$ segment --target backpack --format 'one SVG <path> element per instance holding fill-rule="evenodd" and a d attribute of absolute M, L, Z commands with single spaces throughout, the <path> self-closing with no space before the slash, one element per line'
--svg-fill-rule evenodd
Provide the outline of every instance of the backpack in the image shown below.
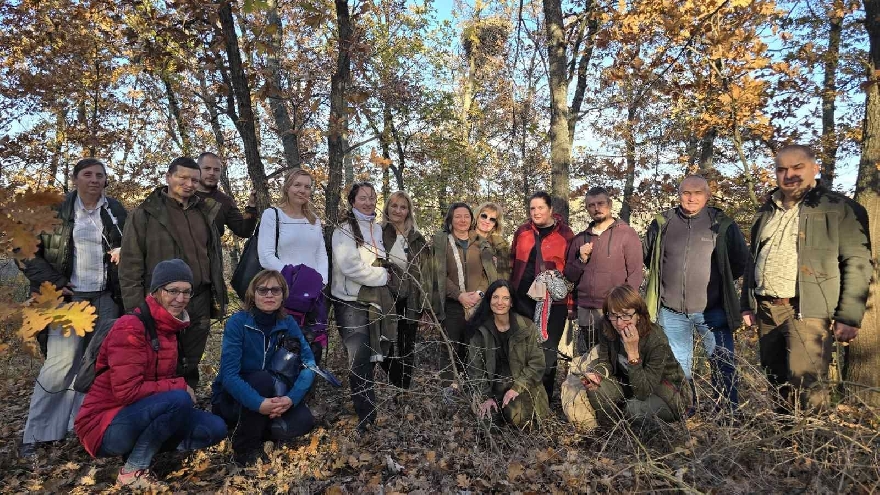
<path fill-rule="evenodd" d="M 89 342 L 84 352 L 73 386 L 75 392 L 87 393 L 97 377 L 108 369 L 107 367 L 96 371 L 96 364 L 100 350 L 105 339 L 117 322 L 118 318 L 105 320 L 91 333 Z M 159 344 L 155 321 L 152 316 L 145 300 L 138 308 L 138 312 L 133 311 L 129 313 L 139 318 L 144 326 L 147 339 L 150 343 L 153 350 L 158 354 Z"/>

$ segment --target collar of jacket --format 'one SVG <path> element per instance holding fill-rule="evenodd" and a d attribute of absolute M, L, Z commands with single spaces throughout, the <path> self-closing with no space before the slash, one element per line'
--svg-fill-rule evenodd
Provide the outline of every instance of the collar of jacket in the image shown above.
<path fill-rule="evenodd" d="M 607 231 L 618 226 L 618 225 L 622 224 L 622 222 L 619 218 L 615 218 L 611 225 L 608 226 L 603 232 Z M 593 235 L 591 231 L 596 223 L 595 221 L 591 221 L 587 226 L 586 231 L 589 235 Z"/>
<path fill-rule="evenodd" d="M 270 337 L 275 334 L 284 331 L 288 330 L 288 325 L 286 321 L 288 317 L 293 318 L 289 316 L 282 319 L 277 319 L 272 329 L 268 334 Z M 261 333 L 262 333 L 258 328 L 254 316 L 249 311 L 245 311 L 246 317 L 243 323 L 244 327 L 253 329 Z"/>
<path fill-rule="evenodd" d="M 146 303 L 150 309 L 150 313 L 156 324 L 157 331 L 172 333 L 177 333 L 191 325 L 189 319 L 185 321 L 177 319 L 168 312 L 156 299 L 151 293 L 146 298 Z"/>
<path fill-rule="evenodd" d="M 817 184 L 808 191 L 804 196 L 799 205 L 805 205 L 812 206 L 818 204 L 820 198 L 830 191 L 823 185 L 817 182 Z M 777 186 L 771 190 L 765 195 L 763 197 L 763 203 L 759 209 L 759 211 L 763 210 L 767 210 L 773 207 L 772 195 L 778 191 L 779 187 Z"/>
<path fill-rule="evenodd" d="M 720 226 L 725 227 L 729 225 L 733 220 L 725 214 L 724 211 L 719 208 L 710 206 L 706 206 L 705 209 L 709 216 L 713 228 Z M 673 215 L 677 215 L 680 207 L 676 206 L 658 214 L 656 218 L 660 225 L 667 223 Z"/>
<path fill-rule="evenodd" d="M 167 186 L 159 186 L 151 192 L 143 202 L 141 206 L 146 212 L 157 219 L 163 226 L 168 227 L 168 216 L 165 203 Z M 193 195 L 196 201 L 191 208 L 197 209 L 203 212 L 206 216 L 209 225 L 212 225 L 221 207 L 220 203 L 210 198 L 201 198 L 196 195 Z M 167 199 L 173 200 L 171 197 Z"/>
<path fill-rule="evenodd" d="M 550 234 L 557 233 L 565 223 L 564 219 L 561 214 L 557 213 L 553 213 L 552 217 L 554 220 L 554 224 Z M 526 225 L 534 232 L 539 232 L 538 228 L 530 218 Z"/>

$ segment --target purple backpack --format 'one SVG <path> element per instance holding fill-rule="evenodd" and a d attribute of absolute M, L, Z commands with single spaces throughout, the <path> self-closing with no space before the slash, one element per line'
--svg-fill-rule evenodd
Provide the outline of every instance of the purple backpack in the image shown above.
<path fill-rule="evenodd" d="M 289 287 L 289 295 L 283 304 L 288 313 L 292 315 L 300 326 L 304 334 L 311 332 L 314 336 L 314 341 L 320 343 L 325 349 L 327 345 L 326 329 L 327 325 L 327 313 L 326 302 L 323 292 L 323 280 L 320 274 L 312 268 L 302 264 L 296 265 L 286 265 L 281 272 Z"/>

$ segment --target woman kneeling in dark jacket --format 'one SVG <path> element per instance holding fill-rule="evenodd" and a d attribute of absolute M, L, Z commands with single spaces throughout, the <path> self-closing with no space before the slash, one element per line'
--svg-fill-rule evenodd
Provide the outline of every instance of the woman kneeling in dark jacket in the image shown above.
<path fill-rule="evenodd" d="M 544 354 L 537 342 L 538 331 L 533 321 L 511 310 L 515 305 L 514 295 L 508 282 L 504 279 L 493 282 L 488 288 L 486 294 L 469 323 L 468 331 L 474 333 L 470 340 L 468 374 L 479 403 L 478 413 L 481 419 L 490 419 L 497 424 L 503 419 L 520 428 L 550 414 L 547 394 L 541 382 L 545 367 Z"/>
<path fill-rule="evenodd" d="M 86 450 L 95 457 L 121 456 L 128 457 L 117 478 L 117 484 L 138 490 L 159 491 L 164 485 L 155 480 L 149 469 L 154 455 L 162 451 L 199 449 L 218 443 L 226 436 L 226 428 L 221 418 L 207 412 L 196 409 L 194 392 L 176 372 L 178 357 L 177 334 L 190 324 L 185 308 L 192 294 L 193 272 L 181 259 L 160 262 L 153 270 L 150 291 L 145 303 L 155 324 L 155 340 L 137 315 L 125 315 L 117 320 L 103 341 L 95 365 L 96 375 L 75 421 L 75 430 Z"/>
<path fill-rule="evenodd" d="M 247 288 L 243 309 L 228 319 L 224 330 L 219 373 L 213 385 L 213 411 L 225 419 L 232 433 L 232 445 L 237 463 L 246 465 L 254 463 L 259 456 L 263 440 L 284 441 L 306 434 L 314 425 L 314 418 L 303 400 L 314 379 L 315 359 L 310 347 L 294 319 L 283 310 L 282 303 L 288 297 L 288 287 L 282 275 L 275 270 L 263 270 L 254 277 Z"/>
<path fill-rule="evenodd" d="M 645 301 L 636 290 L 626 284 L 611 289 L 603 303 L 604 318 L 602 336 L 596 349 L 598 356 L 583 373 L 582 381 L 587 390 L 589 400 L 596 413 L 597 420 L 600 425 L 609 426 L 621 418 L 629 420 L 656 417 L 665 421 L 679 421 L 691 401 L 691 391 L 685 380 L 684 374 L 670 347 L 662 328 L 651 322 Z"/>

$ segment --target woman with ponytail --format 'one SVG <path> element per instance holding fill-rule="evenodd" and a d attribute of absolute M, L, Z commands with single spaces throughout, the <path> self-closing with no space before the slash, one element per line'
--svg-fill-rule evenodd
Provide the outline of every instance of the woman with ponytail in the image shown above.
<path fill-rule="evenodd" d="M 348 355 L 349 379 L 354 407 L 359 419 L 359 430 L 364 431 L 374 422 L 376 401 L 372 377 L 376 362 L 381 362 L 385 358 L 380 352 L 396 339 L 396 335 L 389 336 L 384 331 L 391 332 L 390 324 L 395 323 L 393 298 L 386 286 L 389 280 L 389 271 L 383 266 L 387 257 L 380 225 L 376 221 L 376 190 L 369 182 L 360 182 L 352 185 L 347 197 L 350 207 L 340 220 L 332 235 L 332 267 L 331 290 L 337 327 Z M 384 307 L 389 300 L 392 308 Z M 396 334 L 396 324 L 393 330 Z"/>

